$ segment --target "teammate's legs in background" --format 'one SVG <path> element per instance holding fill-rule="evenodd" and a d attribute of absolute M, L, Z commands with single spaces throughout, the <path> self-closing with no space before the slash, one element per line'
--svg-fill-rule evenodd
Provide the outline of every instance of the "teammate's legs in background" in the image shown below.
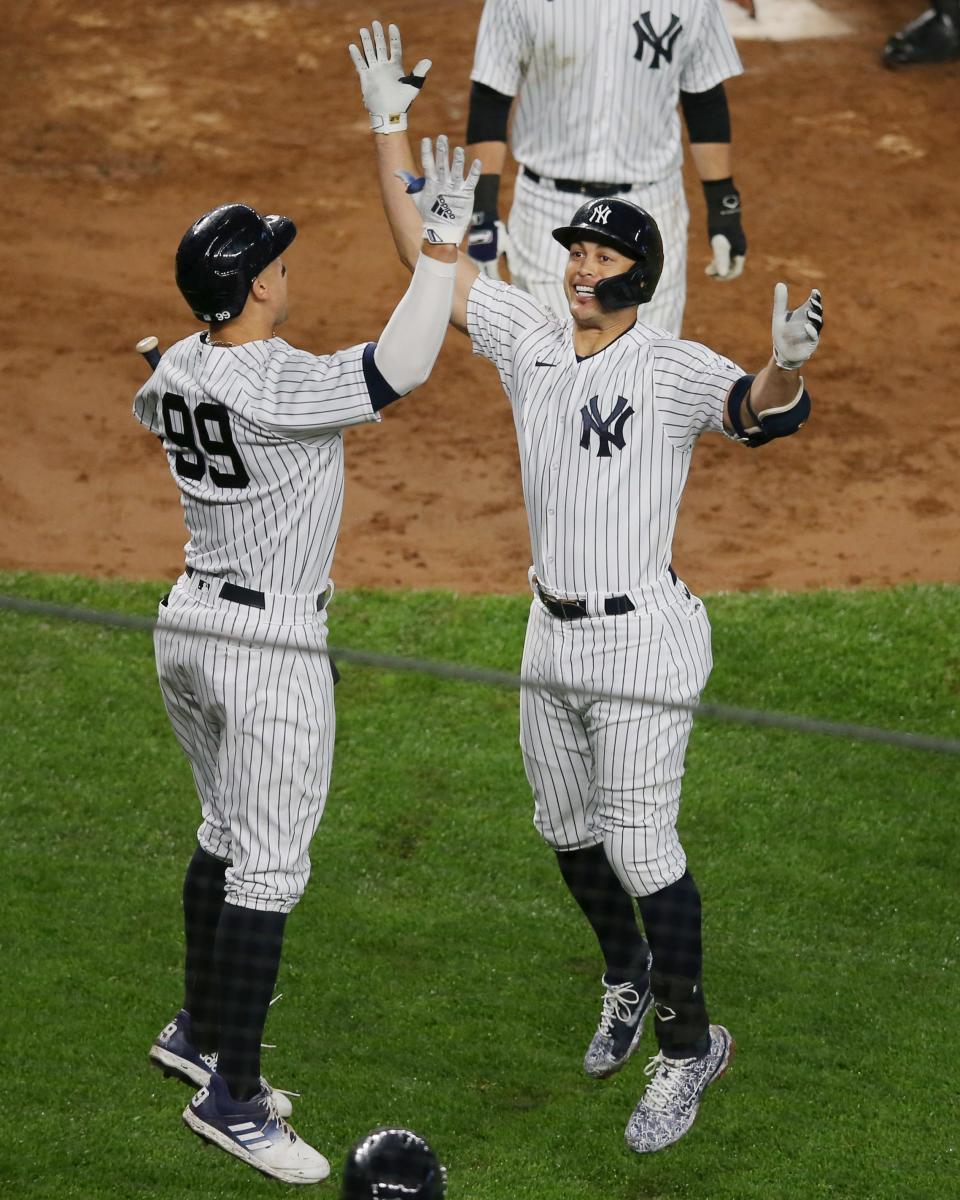
<path fill-rule="evenodd" d="M 686 295 L 687 251 L 689 212 L 683 187 L 682 176 L 679 172 L 671 178 L 646 187 L 637 186 L 624 197 L 639 205 L 653 215 L 660 230 L 664 252 L 663 272 L 652 300 L 639 308 L 638 318 L 642 323 L 665 329 L 677 338 L 681 334 Z"/>
<path fill-rule="evenodd" d="M 508 221 L 511 248 L 508 264 L 512 283 L 528 292 L 564 321 L 569 317 L 569 307 L 562 285 L 563 274 L 568 260 L 568 252 L 552 238 L 552 230 L 568 223 L 579 205 L 576 197 L 559 193 L 551 186 L 531 181 L 519 170 L 516 178 L 513 201 Z"/>

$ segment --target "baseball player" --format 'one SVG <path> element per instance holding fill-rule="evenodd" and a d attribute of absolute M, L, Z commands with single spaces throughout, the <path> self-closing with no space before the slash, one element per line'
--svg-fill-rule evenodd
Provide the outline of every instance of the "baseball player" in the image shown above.
<path fill-rule="evenodd" d="M 887 40 L 883 54 L 883 60 L 886 65 L 893 68 L 908 65 L 945 62 L 960 58 L 960 0 L 931 0 L 932 6 Z"/>
<path fill-rule="evenodd" d="M 822 321 L 821 295 L 814 290 L 800 307 L 788 311 L 786 284 L 776 286 L 772 319 L 773 357 L 754 375 L 716 352 L 647 323 L 646 314 L 661 277 L 664 250 L 654 217 L 625 196 L 613 195 L 586 202 L 553 236 L 568 254 L 562 278 L 572 317 L 561 321 L 519 288 L 490 278 L 461 253 L 450 322 L 470 337 L 474 352 L 492 360 L 513 410 L 532 547 L 532 600 L 524 651 L 520 743 L 535 803 L 535 826 L 555 853 L 561 875 L 595 932 L 605 961 L 601 1018 L 583 1062 L 587 1074 L 600 1079 L 618 1071 L 637 1047 L 647 1012 L 653 1007 L 659 1050 L 647 1069 L 650 1080 L 626 1128 L 626 1143 L 637 1153 L 656 1151 L 682 1137 L 694 1121 L 703 1092 L 729 1064 L 734 1042 L 725 1026 L 710 1023 L 703 993 L 700 897 L 677 834 L 680 788 L 692 714 L 712 665 L 709 622 L 703 604 L 671 569 L 671 543 L 696 439 L 715 431 L 753 448 L 796 432 L 810 413 L 810 399 L 798 370 L 818 346 Z M 446 201 L 444 171 L 427 162 L 423 180 L 414 177 L 406 137 L 376 138 L 382 199 L 398 250 L 408 268 L 415 263 L 420 214 Z M 383 63 L 376 55 L 357 65 L 367 104 Z M 394 176 L 407 180 L 414 205 Z"/>
<path fill-rule="evenodd" d="M 344 1168 L 341 1200 L 443 1200 L 446 1194 L 446 1169 L 425 1139 L 407 1128 L 380 1128 L 358 1140 L 350 1150 Z"/>
<path fill-rule="evenodd" d="M 597 0 L 589 5 L 577 0 L 485 0 L 477 37 L 467 129 L 468 152 L 483 162 L 468 245 L 471 257 L 494 278 L 498 278 L 497 259 L 505 251 L 512 280 L 565 318 L 569 314 L 561 282 L 567 258 L 551 231 L 567 223 L 586 199 L 620 195 L 645 208 L 655 217 L 665 246 L 664 273 L 644 319 L 679 335 L 685 302 L 688 211 L 682 180 L 682 148 L 678 100 L 684 116 L 694 163 L 703 185 L 712 258 L 706 273 L 725 282 L 742 274 L 747 245 L 741 221 L 740 196 L 732 178 L 731 132 L 724 80 L 742 73 L 742 65 L 716 0 Z M 506 235 L 498 211 L 499 184 L 505 160 L 508 118 L 512 116 L 511 149 L 519 165 Z"/>
<path fill-rule="evenodd" d="M 455 279 L 456 246 L 467 230 L 479 165 L 464 179 L 462 150 L 452 171 L 444 161 L 445 204 L 422 221 L 414 277 L 378 340 L 321 357 L 293 347 L 275 333 L 287 316 L 287 251 L 297 231 L 289 217 L 262 215 L 244 204 L 226 204 L 203 215 L 185 233 L 176 256 L 176 284 L 205 329 L 171 346 L 134 400 L 134 417 L 162 439 L 189 530 L 185 571 L 160 606 L 155 645 L 160 687 L 176 735 L 190 762 L 202 808 L 197 848 L 188 867 L 183 892 L 186 951 L 184 1003 L 150 1048 L 151 1062 L 199 1088 L 182 1115 L 189 1129 L 266 1174 L 293 1184 L 317 1183 L 329 1174 L 329 1162 L 289 1128 L 290 1101 L 267 1085 L 260 1073 L 260 1041 L 278 970 L 286 919 L 304 891 L 310 871 L 309 846 L 326 802 L 334 737 L 333 674 L 324 652 L 333 557 L 343 501 L 343 430 L 379 419 L 383 408 L 427 379 L 445 334 Z"/>

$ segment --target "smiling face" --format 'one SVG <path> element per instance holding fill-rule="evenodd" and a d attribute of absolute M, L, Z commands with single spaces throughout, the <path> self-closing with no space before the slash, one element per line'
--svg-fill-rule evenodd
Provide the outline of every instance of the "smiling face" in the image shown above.
<path fill-rule="evenodd" d="M 633 266 L 635 261 L 613 247 L 595 241 L 583 240 L 571 242 L 568 262 L 564 275 L 564 288 L 570 308 L 570 312 L 578 326 L 597 328 L 605 326 L 615 314 L 605 311 L 595 296 L 595 285 L 603 279 L 623 274 Z"/>

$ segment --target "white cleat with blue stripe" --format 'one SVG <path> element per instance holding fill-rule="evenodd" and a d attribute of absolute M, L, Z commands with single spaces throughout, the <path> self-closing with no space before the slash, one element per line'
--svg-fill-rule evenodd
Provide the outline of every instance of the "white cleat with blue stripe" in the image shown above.
<path fill-rule="evenodd" d="M 196 1134 L 265 1174 L 291 1184 L 307 1185 L 321 1182 L 330 1175 L 330 1165 L 326 1158 L 300 1138 L 278 1113 L 275 1094 L 264 1087 L 247 1102 L 233 1099 L 222 1076 L 212 1073 L 208 1085 L 197 1092 L 183 1113 L 183 1121 Z"/>

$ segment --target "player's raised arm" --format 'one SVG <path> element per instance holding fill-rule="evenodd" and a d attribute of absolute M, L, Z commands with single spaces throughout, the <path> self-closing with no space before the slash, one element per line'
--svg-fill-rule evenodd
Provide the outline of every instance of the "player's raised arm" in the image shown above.
<path fill-rule="evenodd" d="M 814 288 L 803 304 L 793 310 L 787 309 L 788 292 L 786 283 L 779 282 L 775 289 L 772 325 L 773 354 L 767 365 L 755 376 L 743 375 L 729 391 L 725 405 L 724 428 L 751 448 L 794 433 L 808 420 L 812 402 L 798 370 L 818 348 L 823 322 L 823 306 L 820 291 Z"/>
<path fill-rule="evenodd" d="M 363 99 L 375 137 L 379 184 L 384 209 L 401 261 L 412 271 L 420 254 L 433 255 L 440 245 L 447 247 L 446 261 L 456 261 L 456 284 L 450 321 L 459 329 L 466 329 L 466 298 L 478 272 L 466 255 L 455 254 L 472 214 L 474 193 L 480 168 L 475 162 L 465 176 L 463 151 L 457 147 L 451 161 L 447 156 L 447 139 L 442 135 L 437 139 L 436 156 L 427 138 L 421 144 L 422 176 L 416 172 L 407 133 L 407 110 L 418 94 L 431 63 L 422 59 L 408 76 L 404 71 L 400 35 L 396 25 L 389 25 L 389 51 L 379 22 L 373 22 L 372 31 L 360 30 L 362 50 L 352 43 L 348 49 L 360 79 Z"/>

